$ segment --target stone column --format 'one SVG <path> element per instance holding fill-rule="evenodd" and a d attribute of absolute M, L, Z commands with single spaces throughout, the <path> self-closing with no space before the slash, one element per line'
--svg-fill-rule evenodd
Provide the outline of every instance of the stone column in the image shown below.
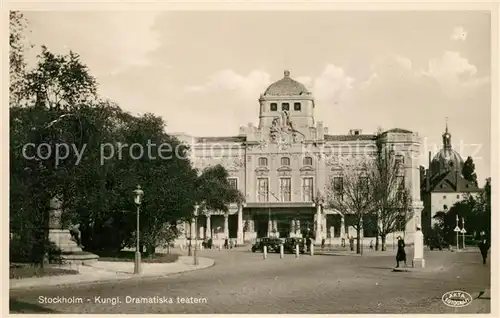
<path fill-rule="evenodd" d="M 272 235 L 273 224 L 272 220 L 268 220 L 268 235 L 266 236 L 271 237 Z"/>
<path fill-rule="evenodd" d="M 322 234 L 322 237 L 325 238 L 326 238 L 328 229 L 327 228 L 327 216 L 326 214 L 322 214 L 322 232 L 321 230 Z"/>
<path fill-rule="evenodd" d="M 255 226 L 254 221 L 253 219 L 249 219 L 248 222 L 248 226 L 249 224 L 248 228 L 249 228 L 248 232 L 255 232 Z"/>
<path fill-rule="evenodd" d="M 424 251 L 424 239 L 423 234 L 420 228 L 418 228 L 414 235 L 414 258 L 412 262 L 412 267 L 424 268 L 425 266 Z"/>
<path fill-rule="evenodd" d="M 406 227 L 407 237 L 409 239 L 405 239 L 405 243 L 410 243 L 411 244 L 417 238 L 416 234 L 417 230 L 417 227 L 421 232 L 422 227 L 421 222 L 421 213 L 423 209 L 423 202 L 421 201 L 413 201 L 412 205 L 413 213 L 413 218 L 407 223 Z"/>
<path fill-rule="evenodd" d="M 191 221 L 190 227 L 191 225 L 191 230 L 190 234 L 192 239 L 195 239 L 197 236 L 197 231 L 194 217 Z"/>
<path fill-rule="evenodd" d="M 229 230 L 228 219 L 229 215 L 228 214 L 224 214 L 224 239 L 227 238 L 229 238 Z"/>
<path fill-rule="evenodd" d="M 240 204 L 238 207 L 238 221 L 237 238 L 237 244 L 243 244 L 243 206 Z"/>
<path fill-rule="evenodd" d="M 321 217 L 321 206 L 320 204 L 316 204 L 316 211 L 315 230 L 315 235 L 316 243 L 321 241 L 321 224 L 322 226 Z"/>
<path fill-rule="evenodd" d="M 210 213 L 207 213 L 206 216 L 206 227 L 205 238 L 212 238 L 211 220 L 211 216 Z"/>
<path fill-rule="evenodd" d="M 341 239 L 344 238 L 345 238 L 345 219 L 343 215 L 341 215 L 340 235 Z"/>
<path fill-rule="evenodd" d="M 273 220 L 273 229 L 275 230 L 275 234 L 273 234 L 277 237 L 279 237 L 278 224 L 277 220 Z"/>

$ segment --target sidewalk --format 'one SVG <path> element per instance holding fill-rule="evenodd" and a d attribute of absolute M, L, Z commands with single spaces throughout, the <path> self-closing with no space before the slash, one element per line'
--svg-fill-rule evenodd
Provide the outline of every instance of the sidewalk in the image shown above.
<path fill-rule="evenodd" d="M 97 262 L 88 266 L 81 265 L 76 268 L 73 264 L 73 269 L 79 269 L 79 274 L 47 277 L 42 277 L 18 279 L 10 279 L 10 289 L 21 289 L 35 287 L 43 287 L 83 283 L 102 282 L 130 279 L 145 277 L 160 277 L 178 273 L 201 269 L 213 266 L 216 262 L 212 259 L 203 257 L 198 257 L 198 265 L 193 265 L 193 257 L 181 256 L 175 263 L 141 263 L 142 272 L 139 276 L 133 274 L 134 268 L 134 262 Z"/>

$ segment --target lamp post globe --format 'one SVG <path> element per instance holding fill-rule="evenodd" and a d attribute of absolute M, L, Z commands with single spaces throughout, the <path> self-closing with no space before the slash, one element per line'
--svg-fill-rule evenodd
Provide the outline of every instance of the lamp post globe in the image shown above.
<path fill-rule="evenodd" d="M 134 201 L 136 205 L 137 210 L 136 211 L 136 247 L 134 267 L 134 274 L 140 274 L 141 272 L 141 264 L 140 241 L 140 222 L 139 224 L 140 216 L 140 206 L 142 202 L 142 198 L 144 194 L 144 192 L 138 184 L 136 188 L 133 192 L 134 196 Z"/>

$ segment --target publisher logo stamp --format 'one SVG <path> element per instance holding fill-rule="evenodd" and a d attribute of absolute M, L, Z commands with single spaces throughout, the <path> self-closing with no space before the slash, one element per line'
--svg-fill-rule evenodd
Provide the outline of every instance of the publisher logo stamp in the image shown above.
<path fill-rule="evenodd" d="M 462 291 L 451 291 L 446 293 L 442 296 L 442 300 L 445 305 L 456 308 L 468 306 L 472 301 L 472 297 L 469 293 Z"/>

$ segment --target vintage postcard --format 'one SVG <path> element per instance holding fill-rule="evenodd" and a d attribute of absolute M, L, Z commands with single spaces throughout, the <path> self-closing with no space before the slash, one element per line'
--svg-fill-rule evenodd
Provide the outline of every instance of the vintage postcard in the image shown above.
<path fill-rule="evenodd" d="M 106 6 L 76 4 L 12 5 L 9 14 L 9 51 L 8 136 L 9 214 L 9 303 L 9 313 L 122 314 L 494 314 L 492 271 L 496 250 L 491 188 L 498 174 L 497 60 L 497 10 L 487 6 L 411 7 L 407 6 L 283 3 L 269 4 L 160 5 L 138 3 Z"/>

